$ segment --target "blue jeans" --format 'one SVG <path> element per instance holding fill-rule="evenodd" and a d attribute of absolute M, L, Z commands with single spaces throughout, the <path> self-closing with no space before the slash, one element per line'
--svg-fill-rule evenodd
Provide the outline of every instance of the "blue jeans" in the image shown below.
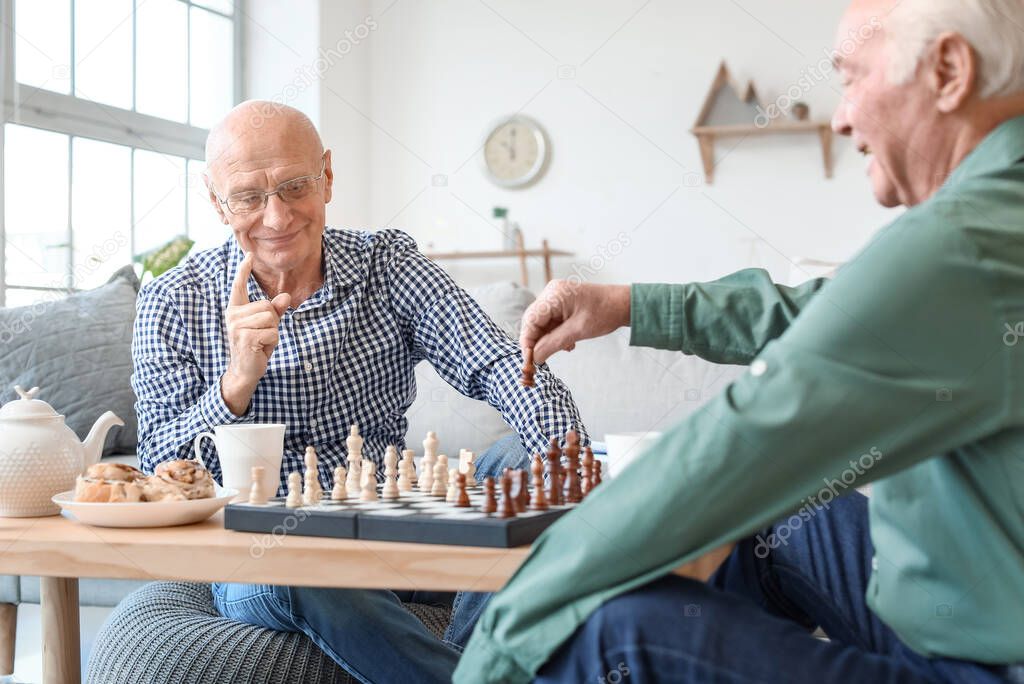
<path fill-rule="evenodd" d="M 224 617 L 280 631 L 305 633 L 331 658 L 360 681 L 365 683 L 418 682 L 450 682 L 460 653 L 490 595 L 477 593 L 403 592 L 379 590 L 333 589 L 220 583 L 212 586 L 215 608 Z M 512 435 L 497 442 L 478 458 L 477 477 L 498 476 L 506 467 L 525 468 L 529 457 L 516 436 Z M 452 606 L 452 619 L 443 640 L 439 640 L 413 615 L 402 606 L 403 601 Z"/>
<path fill-rule="evenodd" d="M 608 601 L 590 617 L 539 672 L 536 682 L 590 682 L 596 684 L 640 682 L 716 682 L 742 684 L 760 682 L 817 683 L 821 682 L 922 683 L 928 682 L 989 683 L 1016 681 L 1017 669 L 941 658 L 930 659 L 913 652 L 867 607 L 864 597 L 870 575 L 873 549 L 868 533 L 867 500 L 857 492 L 835 500 L 828 510 L 821 511 L 788 538 L 786 544 L 770 550 L 753 538 L 740 542 L 708 584 L 671 575 Z M 830 636 L 827 642 L 810 634 L 818 625 Z"/>

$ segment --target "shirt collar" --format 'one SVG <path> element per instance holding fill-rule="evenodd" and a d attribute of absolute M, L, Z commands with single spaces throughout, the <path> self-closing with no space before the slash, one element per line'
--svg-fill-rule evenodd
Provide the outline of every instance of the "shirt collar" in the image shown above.
<path fill-rule="evenodd" d="M 346 250 L 340 240 L 336 239 L 337 231 L 325 228 L 322 240 L 322 264 L 324 283 L 310 299 L 316 302 L 329 301 L 338 292 L 362 279 L 359 255 L 350 250 Z M 236 239 L 232 236 L 228 262 L 226 289 L 228 299 L 230 299 L 230 290 L 239 265 L 245 256 Z M 266 298 L 266 294 L 260 286 L 254 275 L 250 274 L 247 284 L 247 292 L 250 302 Z"/>
<path fill-rule="evenodd" d="M 1024 158 L 1024 116 L 1006 120 L 990 133 L 964 158 L 947 180 L 945 185 L 954 185 L 965 180 L 1009 167 Z"/>

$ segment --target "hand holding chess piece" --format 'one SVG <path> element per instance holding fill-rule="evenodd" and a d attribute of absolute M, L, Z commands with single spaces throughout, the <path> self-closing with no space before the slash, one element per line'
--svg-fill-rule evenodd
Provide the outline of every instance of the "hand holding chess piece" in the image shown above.
<path fill-rule="evenodd" d="M 519 343 L 522 351 L 532 350 L 534 363 L 544 363 L 558 350 L 572 350 L 578 341 L 605 335 L 630 324 L 630 285 L 604 285 L 588 283 L 576 283 L 565 280 L 554 280 L 549 282 L 542 292 L 524 313 Z"/>

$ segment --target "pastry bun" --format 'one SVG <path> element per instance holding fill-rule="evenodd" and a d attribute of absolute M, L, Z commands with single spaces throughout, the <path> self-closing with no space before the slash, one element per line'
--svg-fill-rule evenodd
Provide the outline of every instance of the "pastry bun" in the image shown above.
<path fill-rule="evenodd" d="M 98 463 L 89 467 L 84 475 L 80 475 L 76 480 L 74 501 L 111 503 L 122 502 L 138 502 L 143 501 L 144 492 L 142 483 L 147 477 L 139 470 L 127 464 L 115 463 Z"/>
<path fill-rule="evenodd" d="M 214 497 L 214 481 L 208 470 L 195 460 L 174 460 L 161 463 L 156 468 L 153 476 L 149 477 L 144 484 L 146 501 L 172 501 L 210 498 Z"/>

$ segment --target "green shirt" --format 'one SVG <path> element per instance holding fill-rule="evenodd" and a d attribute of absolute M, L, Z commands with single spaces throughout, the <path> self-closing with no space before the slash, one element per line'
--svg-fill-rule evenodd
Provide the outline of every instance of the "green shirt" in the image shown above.
<path fill-rule="evenodd" d="M 527 681 L 588 616 L 606 600 L 665 574 L 680 564 L 785 518 L 782 528 L 794 530 L 837 495 L 874 481 L 869 507 L 875 569 L 867 593 L 868 604 L 910 647 L 921 653 L 998 664 L 1024 660 L 1024 162 L 1024 117 L 1005 122 L 976 148 L 929 201 L 910 209 L 885 229 L 830 282 L 815 281 L 794 289 L 774 285 L 763 271 L 746 270 L 710 284 L 636 285 L 632 288 L 632 344 L 677 350 L 718 362 L 750 363 L 747 373 L 656 442 L 616 479 L 608 481 L 540 537 L 527 560 L 483 614 L 453 679 L 462 683 Z M 768 547 L 785 540 L 766 538 Z"/>

